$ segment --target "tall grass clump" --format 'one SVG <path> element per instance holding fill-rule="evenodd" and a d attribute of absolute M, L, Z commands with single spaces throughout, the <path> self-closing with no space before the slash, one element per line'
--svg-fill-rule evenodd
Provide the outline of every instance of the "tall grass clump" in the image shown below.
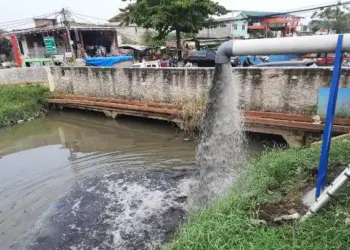
<path fill-rule="evenodd" d="M 200 128 L 203 119 L 204 111 L 205 108 L 208 100 L 206 96 L 199 99 L 195 99 L 188 101 L 182 101 L 175 104 L 179 106 L 180 112 L 177 118 L 181 120 L 183 123 L 183 128 L 185 132 L 185 133 L 190 134 L 197 132 Z"/>
<path fill-rule="evenodd" d="M 46 104 L 46 100 L 49 96 L 49 89 L 39 86 L 2 86 L 0 89 L 0 127 L 9 126 L 16 123 L 20 120 L 26 120 L 30 118 L 39 116 L 44 110 Z"/>
<path fill-rule="evenodd" d="M 314 184 L 310 172 L 317 167 L 320 156 L 320 146 L 308 148 L 292 148 L 285 150 L 274 150 L 266 153 L 250 162 L 247 172 L 232 188 L 231 193 L 192 217 L 186 224 L 181 227 L 173 242 L 168 246 L 168 250 L 217 249 L 253 249 L 260 250 L 274 249 L 285 250 L 294 249 L 303 250 L 326 249 L 350 249 L 350 185 L 345 185 L 324 209 L 303 223 L 294 222 L 278 225 L 253 223 L 259 220 L 259 210 L 274 204 L 290 204 L 301 199 L 305 191 L 303 188 L 307 183 L 311 189 Z M 330 157 L 330 165 L 338 166 L 338 172 L 350 163 L 350 139 L 332 141 Z"/>

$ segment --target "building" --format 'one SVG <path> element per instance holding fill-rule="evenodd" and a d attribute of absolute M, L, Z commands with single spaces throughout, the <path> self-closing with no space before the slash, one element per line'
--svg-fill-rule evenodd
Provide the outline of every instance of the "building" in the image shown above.
<path fill-rule="evenodd" d="M 118 15 L 114 16 L 108 20 L 111 24 L 116 26 L 117 28 L 118 34 L 120 34 L 122 38 L 122 42 L 125 43 L 143 44 L 144 36 L 145 32 L 147 32 L 147 29 L 140 27 L 133 23 L 131 23 L 127 25 L 123 25 L 119 20 Z"/>
<path fill-rule="evenodd" d="M 123 44 L 126 43 L 142 44 L 144 39 L 144 35 L 147 30 L 148 29 L 143 28 L 133 24 L 131 24 L 128 26 L 121 26 L 120 23 L 112 22 L 109 24 L 112 25 L 116 27 L 116 30 L 118 34 L 120 37 L 120 44 L 123 43 Z"/>
<path fill-rule="evenodd" d="M 245 38 L 245 39 L 249 38 L 248 29 L 248 16 L 242 12 L 237 12 L 239 13 L 234 14 L 234 19 L 232 24 L 233 26 L 232 31 L 233 29 L 233 38 Z"/>
<path fill-rule="evenodd" d="M 232 12 L 226 15 L 215 18 L 217 24 L 217 28 L 205 29 L 201 30 L 198 34 L 197 38 L 215 39 L 227 37 L 234 38 L 242 38 L 246 39 L 250 38 L 277 37 L 290 36 L 294 35 L 301 19 L 300 17 L 289 14 L 281 14 L 273 12 L 244 11 L 235 11 L 237 12 Z"/>
<path fill-rule="evenodd" d="M 63 55 L 67 52 L 70 52 L 72 46 L 75 53 L 80 58 L 80 47 L 84 48 L 87 54 L 91 54 L 98 48 L 104 49 L 106 54 L 114 53 L 118 45 L 118 40 L 116 26 L 108 24 L 109 25 L 99 25 L 82 23 L 70 22 L 69 30 L 55 19 L 34 19 L 35 27 L 19 30 L 12 31 L 11 33 L 17 36 L 20 53 L 24 58 L 30 58 L 45 57 L 51 55 L 47 51 L 44 41 L 44 37 L 51 37 L 55 40 L 56 50 L 55 55 Z M 67 29 L 71 39 L 69 42 Z"/>
<path fill-rule="evenodd" d="M 226 15 L 215 18 L 215 21 L 218 27 L 213 28 L 209 28 L 203 29 L 198 33 L 197 37 L 200 38 L 210 39 L 231 38 L 248 38 L 248 34 L 247 30 L 248 24 L 248 20 L 246 20 L 247 16 L 240 12 L 234 12 Z"/>
<path fill-rule="evenodd" d="M 272 37 L 281 37 L 292 36 L 295 34 L 300 21 L 301 21 L 301 17 L 296 16 L 291 14 L 281 14 L 274 12 L 247 11 L 242 11 L 249 19 L 248 32 L 251 38 Z"/>

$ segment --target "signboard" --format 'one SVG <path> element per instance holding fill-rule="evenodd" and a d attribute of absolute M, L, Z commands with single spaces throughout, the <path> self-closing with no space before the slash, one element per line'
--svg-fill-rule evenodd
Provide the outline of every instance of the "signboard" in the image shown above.
<path fill-rule="evenodd" d="M 66 58 L 72 58 L 73 56 L 72 57 L 72 52 L 65 52 L 64 55 Z"/>
<path fill-rule="evenodd" d="M 47 54 L 48 53 L 53 54 L 57 53 L 57 50 L 55 42 L 54 37 L 44 37 L 44 41 L 46 49 Z"/>

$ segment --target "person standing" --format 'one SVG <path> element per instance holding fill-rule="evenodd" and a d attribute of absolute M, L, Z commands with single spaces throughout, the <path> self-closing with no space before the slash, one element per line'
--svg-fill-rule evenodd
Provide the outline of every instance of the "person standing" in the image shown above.
<path fill-rule="evenodd" d="M 244 61 L 243 63 L 243 67 L 249 67 L 253 65 L 254 65 L 251 61 L 251 59 L 249 58 L 251 58 L 249 54 Z"/>

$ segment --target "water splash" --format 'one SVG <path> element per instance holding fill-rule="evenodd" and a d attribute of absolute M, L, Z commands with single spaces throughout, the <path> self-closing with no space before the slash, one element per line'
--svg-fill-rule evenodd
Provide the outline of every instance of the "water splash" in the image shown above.
<path fill-rule="evenodd" d="M 197 150 L 197 162 L 200 168 L 200 172 L 197 184 L 192 188 L 191 202 L 191 206 L 195 209 L 207 204 L 213 201 L 217 198 L 225 194 L 228 188 L 235 180 L 245 158 L 245 154 L 243 126 L 244 121 L 242 113 L 238 107 L 238 93 L 237 86 L 238 80 L 233 77 L 231 65 L 222 64 L 224 65 L 216 65 L 213 84 L 209 94 L 209 98 L 202 126 L 202 135 L 200 143 Z"/>

